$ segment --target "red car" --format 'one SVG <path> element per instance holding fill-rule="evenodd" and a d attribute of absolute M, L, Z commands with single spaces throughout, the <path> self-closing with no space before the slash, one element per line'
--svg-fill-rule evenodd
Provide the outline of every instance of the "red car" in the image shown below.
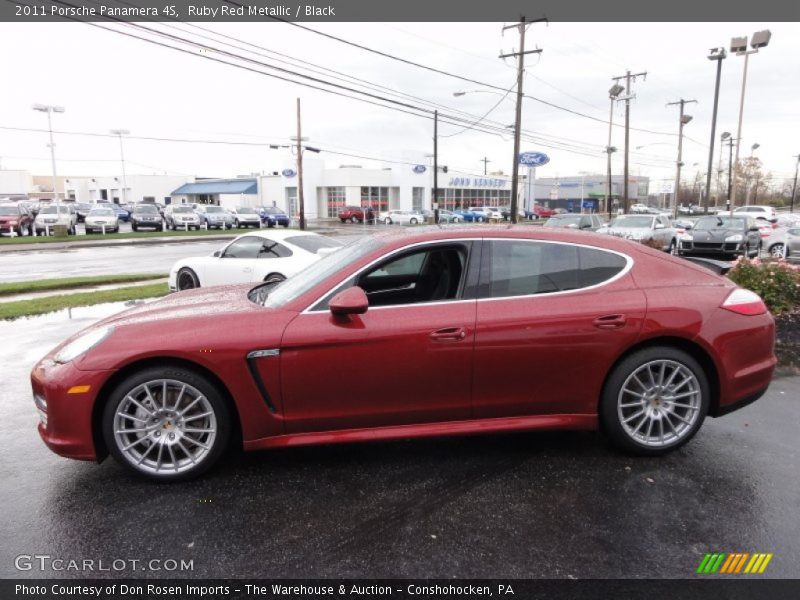
<path fill-rule="evenodd" d="M 329 255 L 282 283 L 190 290 L 131 309 L 97 323 L 58 346 L 32 369 L 32 385 L 43 441 L 56 453 L 76 459 L 101 460 L 109 453 L 134 472 L 160 480 L 186 479 L 206 471 L 228 447 L 250 450 L 310 444 L 509 431 L 601 428 L 619 448 L 642 455 L 662 454 L 686 443 L 697 431 L 707 415 L 718 417 L 758 399 L 766 391 L 775 368 L 773 319 L 758 296 L 697 265 L 624 239 L 562 229 L 474 227 L 391 232 L 364 238 Z"/>
<path fill-rule="evenodd" d="M 555 210 L 545 207 L 539 204 L 534 204 L 532 210 L 525 210 L 525 217 L 530 220 L 545 219 L 552 217 L 556 214 Z"/>
<path fill-rule="evenodd" d="M 33 232 L 34 217 L 25 205 L 12 203 L 4 203 L 0 205 L 0 233 L 5 232 L 11 233 L 12 231 L 21 236 L 26 233 L 32 236 Z"/>
<path fill-rule="evenodd" d="M 364 208 L 353 206 L 345 206 L 338 214 L 339 219 L 343 222 L 350 222 L 355 223 L 364 221 Z M 368 221 L 375 221 L 374 213 L 371 208 L 367 208 L 366 217 Z"/>

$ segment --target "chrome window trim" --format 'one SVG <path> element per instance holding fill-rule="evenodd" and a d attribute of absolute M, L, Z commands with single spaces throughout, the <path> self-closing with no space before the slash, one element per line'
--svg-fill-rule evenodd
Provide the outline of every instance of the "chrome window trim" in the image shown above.
<path fill-rule="evenodd" d="M 620 256 L 626 260 L 626 265 L 619 273 L 604 281 L 594 285 L 571 290 L 565 290 L 556 292 L 487 298 L 452 300 L 372 307 L 368 311 L 438 305 L 445 305 L 466 303 L 489 302 L 515 299 L 538 298 L 558 296 L 591 290 L 608 285 L 625 276 L 633 268 L 634 260 L 631 256 L 618 251 L 591 245 L 573 242 L 510 237 L 484 237 L 480 238 L 456 238 L 444 240 L 434 240 L 419 242 L 399 248 L 372 261 L 347 278 L 340 281 L 311 303 L 300 315 L 311 314 L 329 313 L 328 309 L 312 310 L 314 306 L 353 277 L 357 277 L 366 270 L 385 259 L 397 253 L 419 246 L 443 243 L 499 241 L 518 241 L 530 243 L 543 243 L 567 245 L 594 250 L 599 250 Z"/>

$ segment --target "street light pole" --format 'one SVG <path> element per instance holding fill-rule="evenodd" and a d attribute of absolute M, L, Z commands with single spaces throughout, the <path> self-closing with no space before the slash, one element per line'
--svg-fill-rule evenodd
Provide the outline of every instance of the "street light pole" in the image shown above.
<path fill-rule="evenodd" d="M 668 106 L 673 105 L 680 105 L 678 151 L 676 166 L 676 175 L 675 186 L 673 196 L 673 218 L 677 219 L 680 190 L 680 181 L 682 162 L 682 150 L 683 130 L 684 126 L 692 120 L 692 116 L 684 114 L 684 108 L 686 103 L 696 103 L 696 100 L 688 100 L 680 99 L 678 102 L 668 103 Z"/>
<path fill-rule="evenodd" d="M 301 102 L 299 96 L 296 101 L 297 115 L 297 144 L 296 148 L 297 154 L 298 176 L 298 195 L 299 217 L 299 226 L 302 231 L 306 229 L 304 205 L 303 178 L 302 136 L 301 129 Z M 366 212 L 363 219 L 366 223 Z"/>
<path fill-rule="evenodd" d="M 706 178 L 706 187 L 703 204 L 704 214 L 708 214 L 711 191 L 711 175 L 712 171 L 718 107 L 721 73 L 722 60 L 726 59 L 726 52 L 724 47 L 711 49 L 708 59 L 717 61 L 716 77 L 713 108 L 709 150 L 708 167 Z"/>
<path fill-rule="evenodd" d="M 739 161 L 742 132 L 743 113 L 749 60 L 749 56 L 759 52 L 760 48 L 766 47 L 770 41 L 771 33 L 768 29 L 754 33 L 751 40 L 751 44 L 752 50 L 747 51 L 747 36 L 739 37 L 731 39 L 731 45 L 730 50 L 738 56 L 745 56 L 738 122 L 735 166 L 738 167 Z M 737 169 L 734 169 L 733 178 L 733 188 L 731 197 L 732 207 L 736 202 L 738 183 Z"/>
<path fill-rule="evenodd" d="M 48 127 L 50 144 L 49 145 L 51 153 L 53 188 L 53 196 L 57 207 L 60 203 L 57 188 L 57 174 L 55 154 L 55 146 L 53 133 L 51 116 L 53 112 L 58 113 L 64 113 L 65 111 L 64 107 L 50 105 L 34 104 L 32 108 L 37 111 L 46 113 L 48 120 Z"/>
<path fill-rule="evenodd" d="M 434 110 L 434 115 L 433 156 L 433 193 L 432 206 L 434 214 L 434 224 L 438 224 L 439 220 L 438 193 L 438 110 Z"/>
<path fill-rule="evenodd" d="M 119 141 L 121 165 L 122 169 L 122 185 L 121 204 L 126 205 L 126 199 L 127 183 L 125 161 L 122 136 L 130 134 L 130 131 L 123 129 L 114 129 L 109 131 L 113 135 L 118 136 Z"/>

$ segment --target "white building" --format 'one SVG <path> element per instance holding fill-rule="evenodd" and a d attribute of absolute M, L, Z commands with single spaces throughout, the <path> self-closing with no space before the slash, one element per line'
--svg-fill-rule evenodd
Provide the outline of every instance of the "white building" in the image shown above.
<path fill-rule="evenodd" d="M 14 197 L 27 196 L 28 192 L 33 188 L 33 178 L 29 172 L 20 170 L 0 170 L 0 197 Z"/>
<path fill-rule="evenodd" d="M 67 183 L 67 197 L 74 197 L 78 201 L 94 202 L 100 200 L 107 200 L 117 203 L 126 203 L 146 201 L 170 204 L 172 200 L 172 191 L 184 184 L 195 181 L 193 177 L 164 175 L 150 175 L 133 174 L 126 176 L 124 187 L 120 177 L 68 178 Z"/>

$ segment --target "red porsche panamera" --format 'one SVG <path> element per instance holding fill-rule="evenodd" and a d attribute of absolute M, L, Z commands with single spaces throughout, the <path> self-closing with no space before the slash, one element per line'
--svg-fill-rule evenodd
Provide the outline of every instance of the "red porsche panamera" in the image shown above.
<path fill-rule="evenodd" d="M 695 434 L 707 415 L 720 416 L 759 398 L 768 388 L 775 364 L 773 319 L 758 296 L 696 265 L 623 239 L 558 229 L 477 227 L 466 229 L 428 229 L 368 237 L 327 256 L 283 283 L 199 289 L 177 294 L 115 315 L 70 338 L 42 359 L 31 372 L 42 440 L 56 453 L 76 459 L 101 460 L 109 453 L 136 472 L 161 481 L 188 478 L 206 471 L 231 444 L 249 450 L 282 446 L 453 434 L 548 429 L 602 429 L 619 448 L 650 456 L 678 448 Z"/>

